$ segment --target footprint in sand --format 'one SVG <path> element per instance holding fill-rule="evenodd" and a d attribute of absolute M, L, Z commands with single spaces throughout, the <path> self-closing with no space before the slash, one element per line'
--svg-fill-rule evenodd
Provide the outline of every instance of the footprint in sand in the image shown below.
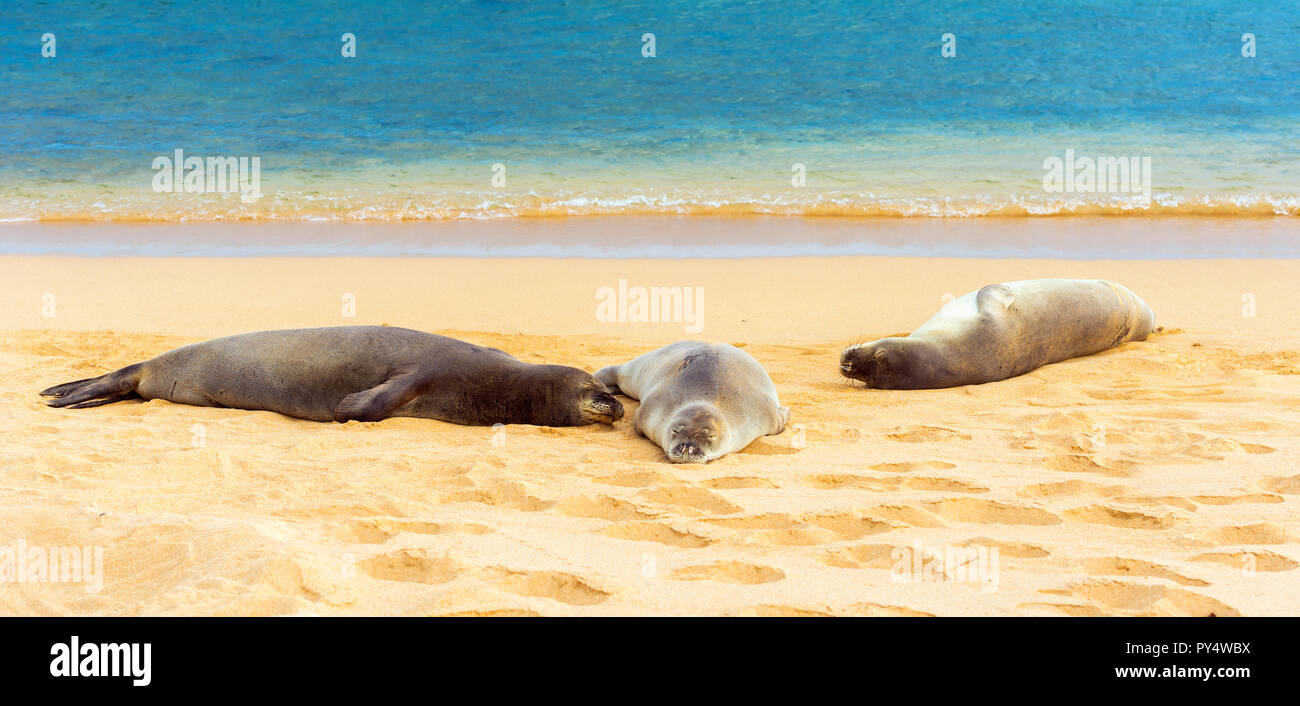
<path fill-rule="evenodd" d="M 1062 520 L 1052 513 L 1042 509 L 973 498 L 953 498 L 924 504 L 927 509 L 936 514 L 947 519 L 960 522 L 991 524 L 1012 524 L 1045 525 L 1059 524 Z"/>
<path fill-rule="evenodd" d="M 957 467 L 955 464 L 942 461 L 921 461 L 917 462 L 908 462 L 882 463 L 871 466 L 871 470 L 894 473 L 906 473 L 921 470 L 949 470 Z"/>
<path fill-rule="evenodd" d="M 501 589 L 520 595 L 550 599 L 572 605 L 582 606 L 599 604 L 607 600 L 611 593 L 596 587 L 583 578 L 569 573 L 557 571 L 517 571 L 498 567 L 494 571 Z"/>
<path fill-rule="evenodd" d="M 781 569 L 737 561 L 722 561 L 711 564 L 683 567 L 673 572 L 669 577 L 678 580 L 706 580 L 742 584 L 758 584 L 775 582 L 785 579 L 786 575 Z"/>
<path fill-rule="evenodd" d="M 631 470 L 615 474 L 597 477 L 593 479 L 594 482 L 623 487 L 647 487 L 665 485 L 669 485 L 680 482 L 680 479 L 673 475 L 656 469 L 642 469 L 638 470 Z"/>
<path fill-rule="evenodd" d="M 1278 493 L 1292 495 L 1300 494 L 1300 475 L 1286 477 L 1273 477 L 1264 479 L 1260 484 L 1266 489 Z"/>
<path fill-rule="evenodd" d="M 652 502 L 706 514 L 723 515 L 741 512 L 744 508 L 729 501 L 721 495 L 707 489 L 685 484 L 654 488 L 643 491 L 639 495 Z"/>
<path fill-rule="evenodd" d="M 797 527 L 785 529 L 770 529 L 750 530 L 743 533 L 742 538 L 743 542 L 765 546 L 786 547 L 805 547 L 822 545 L 841 540 L 846 536 L 823 527 Z"/>
<path fill-rule="evenodd" d="M 902 548 L 887 544 L 863 544 L 853 546 L 836 548 L 827 552 L 819 557 L 819 561 L 829 566 L 840 568 L 858 569 L 862 568 L 883 569 L 892 569 L 898 562 L 895 558 L 895 551 L 902 552 Z"/>
<path fill-rule="evenodd" d="M 708 518 L 703 521 L 716 526 L 737 530 L 772 529 L 788 529 L 806 526 L 802 521 L 782 513 L 765 513 L 760 515 L 740 517 L 722 518 Z"/>
<path fill-rule="evenodd" d="M 1079 480 L 1070 480 L 1061 482 L 1038 484 L 1023 487 L 1016 493 L 1022 497 L 1035 498 L 1050 498 L 1086 494 L 1110 497 L 1124 493 L 1125 487 L 1117 485 L 1105 485 Z"/>
<path fill-rule="evenodd" d="M 989 492 L 989 488 L 955 479 L 935 477 L 913 477 L 905 479 L 904 486 L 912 489 L 942 492 L 953 492 L 977 494 Z"/>
<path fill-rule="evenodd" d="M 1293 534 L 1281 526 L 1270 523 L 1259 523 L 1250 525 L 1222 527 L 1197 534 L 1199 536 L 1221 545 L 1262 544 L 1272 545 L 1281 544 L 1297 541 Z"/>
<path fill-rule="evenodd" d="M 1183 576 L 1166 567 L 1142 560 L 1116 557 L 1088 558 L 1081 562 L 1086 573 L 1094 575 L 1128 576 L 1162 578 L 1187 586 L 1193 586 L 1202 587 L 1210 585 L 1208 582 Z"/>
<path fill-rule="evenodd" d="M 1050 552 L 1042 547 L 1027 543 L 1008 541 L 1001 541 L 986 537 L 977 537 L 958 544 L 958 546 L 980 548 L 997 549 L 1000 556 L 1034 559 L 1050 556 Z"/>
<path fill-rule="evenodd" d="M 923 509 L 906 505 L 877 505 L 868 510 L 873 517 L 881 518 L 913 527 L 936 528 L 945 526 L 944 522 L 938 515 Z M 889 523 L 881 523 L 877 520 L 878 524 L 889 525 Z"/>
<path fill-rule="evenodd" d="M 578 496 L 565 499 L 557 503 L 554 508 L 557 512 L 572 517 L 601 519 L 616 522 L 655 519 L 657 513 L 630 502 L 603 495 L 598 495 L 594 497 Z"/>
<path fill-rule="evenodd" d="M 1300 567 L 1300 563 L 1279 554 L 1264 550 L 1254 551 L 1222 552 L 1208 552 L 1191 557 L 1192 561 L 1217 563 L 1244 571 L 1250 571 L 1255 570 L 1273 572 L 1288 571 Z"/>
<path fill-rule="evenodd" d="M 1158 497 L 1126 494 L 1127 488 L 1120 485 L 1105 485 L 1075 480 L 1056 483 L 1040 484 L 1022 487 L 1017 493 L 1023 497 L 1036 498 L 1044 497 L 1048 498 L 1087 495 L 1102 497 L 1116 502 L 1139 505 L 1175 507 L 1190 512 L 1196 512 L 1197 506 L 1186 498 L 1171 496 Z"/>
<path fill-rule="evenodd" d="M 763 477 L 749 476 L 727 476 L 709 479 L 699 481 L 700 485 L 713 489 L 745 489 L 754 488 L 775 489 L 781 487 L 776 483 Z"/>
<path fill-rule="evenodd" d="M 429 617 L 542 617 L 542 614 L 530 610 L 512 609 L 491 609 L 460 611 L 448 613 L 438 613 Z"/>
<path fill-rule="evenodd" d="M 1212 505 L 1253 504 L 1260 503 L 1270 504 L 1285 502 L 1280 495 L 1257 493 L 1234 496 L 1194 496 L 1190 499 L 1197 503 Z"/>
<path fill-rule="evenodd" d="M 1144 401 L 1159 401 L 1211 398 L 1222 396 L 1225 392 L 1224 388 L 1211 385 L 1162 386 L 1157 388 L 1144 384 L 1126 389 L 1112 387 L 1085 389 L 1083 393 L 1095 399 L 1109 401 L 1139 400 Z"/>
<path fill-rule="evenodd" d="M 844 488 L 863 489 L 879 492 L 886 492 L 896 490 L 902 485 L 902 478 L 880 478 L 849 474 L 836 474 L 828 473 L 805 476 L 803 480 L 809 485 L 815 488 L 825 490 L 832 490 Z"/>
<path fill-rule="evenodd" d="M 659 522 L 624 522 L 604 528 L 600 533 L 612 538 L 639 541 L 655 542 L 667 545 L 690 548 L 700 548 L 712 544 L 716 540 L 687 531 L 678 530 Z"/>
<path fill-rule="evenodd" d="M 960 440 L 969 440 L 973 438 L 968 434 L 961 433 L 951 429 L 923 425 L 909 428 L 899 427 L 896 432 L 886 435 L 886 438 L 897 441 L 912 443 L 935 442 L 940 442 Z"/>
<path fill-rule="evenodd" d="M 800 453 L 801 449 L 788 445 L 791 443 L 788 438 L 784 444 L 777 441 L 771 440 L 781 437 L 775 437 L 769 438 L 765 437 L 757 439 L 736 453 L 743 455 L 787 455 Z"/>
<path fill-rule="evenodd" d="M 384 580 L 431 584 L 445 583 L 454 579 L 460 570 L 459 564 L 450 558 L 430 556 L 424 549 L 403 549 L 391 553 L 370 557 L 358 562 L 358 567 L 371 577 Z"/>
<path fill-rule="evenodd" d="M 731 615 L 738 617 L 834 617 L 838 615 L 857 617 L 934 617 L 933 614 L 913 610 L 905 607 L 884 605 L 866 602 L 853 604 L 835 612 L 822 608 L 807 608 L 794 606 L 769 604 L 754 606 Z"/>
<path fill-rule="evenodd" d="M 403 532 L 432 535 L 448 533 L 475 534 L 486 534 L 495 531 L 487 526 L 471 523 L 438 523 L 390 518 L 368 518 L 352 521 L 339 533 L 339 537 L 345 541 L 363 543 L 381 544 Z"/>
<path fill-rule="evenodd" d="M 1063 515 L 1074 521 L 1096 524 L 1103 524 L 1122 528 L 1155 530 L 1166 529 L 1180 523 L 1181 519 L 1174 516 L 1156 516 L 1134 511 L 1127 511 L 1103 505 L 1089 505 L 1065 511 Z"/>
<path fill-rule="evenodd" d="M 1044 590 L 1043 593 L 1067 596 L 1083 600 L 1107 615 L 1146 616 L 1206 616 L 1235 617 L 1241 614 L 1235 609 L 1212 598 L 1189 591 L 1156 584 L 1143 584 L 1099 579 L 1073 584 L 1062 590 Z"/>
<path fill-rule="evenodd" d="M 801 519 L 811 525 L 829 530 L 846 539 L 856 539 L 866 536 L 890 531 L 896 527 L 894 523 L 848 511 L 847 512 L 812 514 L 803 515 Z"/>
<path fill-rule="evenodd" d="M 757 605 L 732 614 L 733 617 L 833 617 L 832 613 L 824 610 L 810 609 L 780 605 Z"/>
<path fill-rule="evenodd" d="M 1107 458 L 1100 454 L 1074 453 L 1051 455 L 1042 460 L 1042 466 L 1050 470 L 1077 473 L 1093 473 L 1111 476 L 1130 476 L 1135 464 L 1128 460 Z"/>
<path fill-rule="evenodd" d="M 898 606 L 893 606 L 871 603 L 858 603 L 848 606 L 840 611 L 841 615 L 857 617 L 935 617 L 933 614 Z"/>
<path fill-rule="evenodd" d="M 552 501 L 544 500 L 530 494 L 524 483 L 509 481 L 490 482 L 486 487 L 445 493 L 441 498 L 443 502 L 473 502 L 530 512 L 543 512 L 556 504 Z"/>

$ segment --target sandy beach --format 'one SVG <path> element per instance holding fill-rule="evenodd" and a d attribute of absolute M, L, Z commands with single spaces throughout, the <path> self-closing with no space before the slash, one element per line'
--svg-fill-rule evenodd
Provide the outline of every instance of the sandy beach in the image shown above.
<path fill-rule="evenodd" d="M 1092 261 L 875 257 L 636 260 L 441 258 L 94 258 L 0 255 L 0 473 L 0 545 L 103 547 L 103 586 L 96 593 L 77 583 L 0 583 L 0 615 L 1279 615 L 1300 613 L 1300 441 L 1300 260 Z M 522 359 L 596 369 L 676 340 L 695 337 L 741 345 L 766 367 L 794 418 L 786 431 L 708 465 L 674 465 L 632 429 L 632 412 L 614 427 L 479 429 L 417 418 L 321 425 L 271 413 L 132 402 L 85 410 L 50 410 L 35 393 L 55 383 L 97 375 L 197 340 L 256 329 L 389 323 L 502 348 Z M 863 390 L 839 377 L 836 358 L 843 346 L 916 328 L 945 301 L 987 283 L 1037 277 L 1096 277 L 1122 282 L 1150 303 L 1163 330 L 1151 339 L 998 383 L 947 390 L 906 392 Z M 603 322 L 596 317 L 597 291 L 626 285 L 702 287 L 701 331 L 683 322 Z M 915 573 L 913 557 L 955 548 L 985 550 L 993 571 L 974 581 L 953 567 Z"/>

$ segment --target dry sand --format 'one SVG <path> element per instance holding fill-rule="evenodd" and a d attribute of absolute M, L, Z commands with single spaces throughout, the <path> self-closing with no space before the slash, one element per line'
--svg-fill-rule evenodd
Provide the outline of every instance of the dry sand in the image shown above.
<path fill-rule="evenodd" d="M 841 257 L 743 260 L 155 259 L 0 256 L 0 545 L 103 547 L 103 590 L 67 583 L 0 583 L 0 614 L 189 615 L 705 614 L 717 615 L 1271 615 L 1300 613 L 1300 442 L 1300 261 L 1259 260 L 1109 262 Z M 35 392 L 54 383 L 96 375 L 199 339 L 265 328 L 383 323 L 439 332 L 504 349 L 523 359 L 597 368 L 680 338 L 697 337 L 741 344 L 768 369 L 794 419 L 786 432 L 708 465 L 671 465 L 630 427 L 635 401 L 616 427 L 487 429 L 414 419 L 322 425 L 268 413 L 180 406 L 158 401 L 68 411 L 46 408 Z M 1164 333 L 1100 355 L 1053 365 L 1010 381 L 943 391 L 896 392 L 854 389 L 837 375 L 837 354 L 846 344 L 910 330 L 932 315 L 944 297 L 998 281 L 1051 276 L 1103 277 L 1123 282 L 1152 304 Z M 600 323 L 595 316 L 595 291 L 624 277 L 631 285 L 704 286 L 704 330 L 689 335 L 682 324 Z M 899 581 L 915 547 L 997 549 L 996 582 L 980 584 L 956 569 L 926 573 L 927 581 Z"/>

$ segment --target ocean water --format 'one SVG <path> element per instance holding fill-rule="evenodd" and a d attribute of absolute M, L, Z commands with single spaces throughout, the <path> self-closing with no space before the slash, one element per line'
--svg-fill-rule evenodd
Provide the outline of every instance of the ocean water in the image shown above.
<path fill-rule="evenodd" d="M 0 44 L 0 221 L 404 221 L 599 214 L 743 214 L 935 217 L 1114 215 L 1173 216 L 1294 216 L 1300 213 L 1300 15 L 1294 0 L 1245 3 L 1227 0 L 987 2 L 718 2 L 687 0 L 644 2 L 205 2 L 114 3 L 28 0 L 5 4 Z M 155 158 L 185 156 L 258 158 L 260 199 L 241 199 L 238 193 L 159 193 Z M 1129 188 L 1047 190 L 1048 159 L 1121 157 L 1136 170 Z M 343 33 L 355 35 L 356 57 L 342 57 Z M 955 56 L 942 56 L 944 34 L 955 37 Z M 54 57 L 42 56 L 46 33 L 54 34 Z M 1254 34 L 1254 57 L 1243 56 L 1245 33 Z M 646 56 L 645 34 L 654 34 L 654 57 Z"/>

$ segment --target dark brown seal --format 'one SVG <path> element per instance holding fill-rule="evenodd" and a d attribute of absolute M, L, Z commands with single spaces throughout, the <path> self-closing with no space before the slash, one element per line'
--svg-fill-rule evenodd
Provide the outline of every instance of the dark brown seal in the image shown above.
<path fill-rule="evenodd" d="M 589 373 L 569 366 L 527 364 L 504 352 L 446 337 L 395 327 L 355 326 L 255 332 L 185 346 L 103 376 L 54 386 L 41 392 L 53 407 L 91 407 L 133 398 L 162 399 L 182 404 L 270 411 L 313 421 L 375 421 L 394 416 L 430 418 L 467 425 L 528 424 L 543 426 L 573 426 L 598 422 L 611 424 L 623 416 L 622 404 Z"/>

